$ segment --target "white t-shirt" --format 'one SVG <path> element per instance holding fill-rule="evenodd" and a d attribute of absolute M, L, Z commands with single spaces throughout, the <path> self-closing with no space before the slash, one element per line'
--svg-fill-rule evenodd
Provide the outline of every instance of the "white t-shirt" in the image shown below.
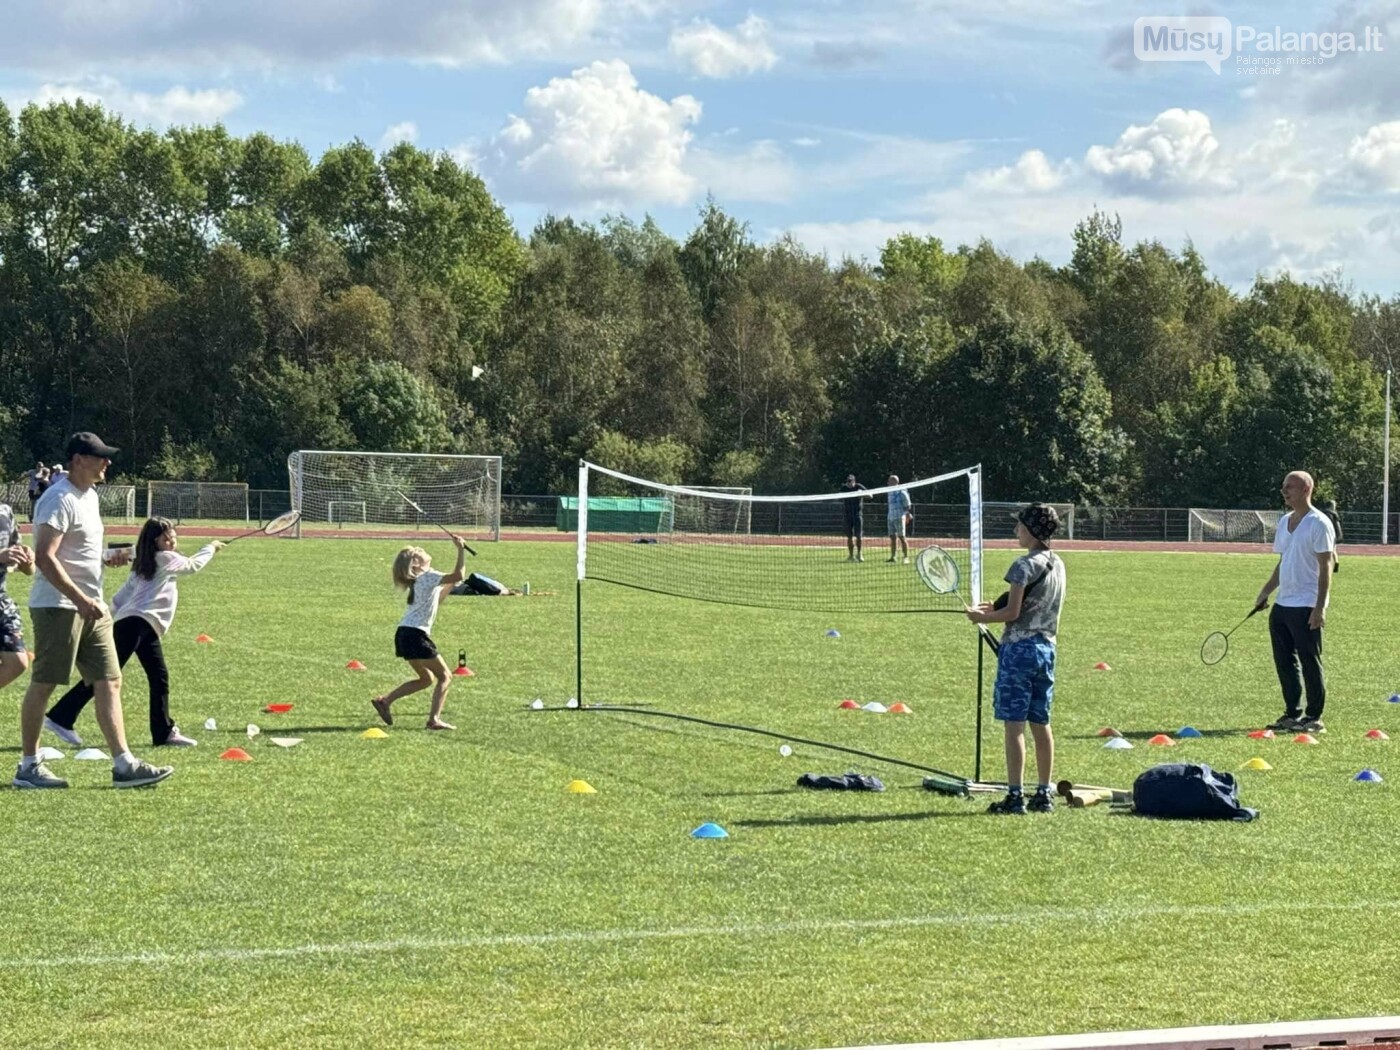
<path fill-rule="evenodd" d="M 203 547 L 192 557 L 186 557 L 176 551 L 158 551 L 155 556 L 156 572 L 150 580 L 132 573 L 113 598 L 113 622 L 138 615 L 145 619 L 159 635 L 164 635 L 171 626 L 178 602 L 177 577 L 197 572 L 210 562 L 216 551 L 211 543 Z"/>
<path fill-rule="evenodd" d="M 429 634 L 437 613 L 441 594 L 440 587 L 445 575 L 428 569 L 414 580 L 412 592 L 413 600 L 398 626 L 417 628 Z"/>
<path fill-rule="evenodd" d="M 103 549 L 104 531 L 99 508 L 99 499 L 94 487 L 81 492 L 65 477 L 50 486 L 35 505 L 34 526 L 36 534 L 39 526 L 46 525 L 64 534 L 56 552 L 56 559 L 80 591 L 91 599 L 102 601 Z M 76 608 L 72 601 L 54 586 L 37 566 L 28 602 L 30 608 Z"/>
<path fill-rule="evenodd" d="M 0 503 L 0 546 L 8 547 L 20 543 L 20 535 L 11 506 L 6 503 Z M 4 592 L 9 569 L 6 565 L 0 565 L 0 593 Z"/>
<path fill-rule="evenodd" d="M 1273 550 L 1281 556 L 1279 571 L 1280 586 L 1275 604 L 1287 607 L 1313 608 L 1317 602 L 1319 582 L 1319 564 L 1317 555 L 1336 550 L 1332 525 L 1322 513 L 1315 508 L 1311 508 L 1290 534 L 1289 523 L 1291 515 L 1285 514 L 1280 520 L 1276 529 Z"/>

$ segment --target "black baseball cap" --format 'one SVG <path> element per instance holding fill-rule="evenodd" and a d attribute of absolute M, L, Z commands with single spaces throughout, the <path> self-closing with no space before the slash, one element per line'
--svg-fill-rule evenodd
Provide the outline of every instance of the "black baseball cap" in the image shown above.
<path fill-rule="evenodd" d="M 71 435 L 66 446 L 66 456 L 70 459 L 75 455 L 84 455 L 101 457 L 110 459 L 114 457 L 120 450 L 105 443 L 95 434 L 91 432 L 78 432 Z"/>
<path fill-rule="evenodd" d="M 1060 523 L 1058 514 L 1054 507 L 1038 502 L 1028 505 L 1011 516 L 1026 527 L 1033 537 L 1042 542 L 1048 541 L 1058 529 Z"/>

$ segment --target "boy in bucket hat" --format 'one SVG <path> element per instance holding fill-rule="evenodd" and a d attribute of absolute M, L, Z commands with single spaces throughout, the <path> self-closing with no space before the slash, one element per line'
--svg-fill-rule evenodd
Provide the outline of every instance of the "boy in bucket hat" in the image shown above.
<path fill-rule="evenodd" d="M 1060 525 L 1055 508 L 1035 502 L 1015 513 L 1017 542 L 1028 552 L 1015 560 L 1004 578 L 1010 589 L 995 601 L 968 610 L 967 617 L 975 623 L 1005 623 L 998 659 L 998 669 L 994 691 L 994 716 L 1004 722 L 1008 795 L 989 806 L 989 813 L 1006 814 L 1054 811 L 1049 792 L 1053 779 L 1053 738 L 1050 727 L 1050 711 L 1053 698 L 1057 627 L 1066 587 L 1064 563 L 1049 549 L 1049 541 Z M 1029 802 L 1024 796 L 1022 784 L 1026 754 L 1025 734 L 1028 723 L 1034 740 L 1038 778 L 1037 790 Z"/>

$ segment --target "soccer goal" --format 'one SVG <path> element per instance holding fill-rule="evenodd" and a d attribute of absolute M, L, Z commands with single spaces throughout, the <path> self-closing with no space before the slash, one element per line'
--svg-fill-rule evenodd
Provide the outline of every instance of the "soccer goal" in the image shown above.
<path fill-rule="evenodd" d="M 100 511 L 104 520 L 111 521 L 119 520 L 129 523 L 135 519 L 135 502 L 136 488 L 132 485 L 108 485 L 96 486 Z"/>
<path fill-rule="evenodd" d="M 984 651 L 971 624 L 952 619 L 982 599 L 982 513 L 980 468 L 974 467 L 899 485 L 852 492 L 771 496 L 723 489 L 668 485 L 623 474 L 585 461 L 580 464 L 576 532 L 576 690 L 580 706 L 661 714 L 647 697 L 656 680 L 628 669 L 657 668 L 661 678 L 717 678 L 689 665 L 685 652 L 661 651 L 649 631 L 618 634 L 628 614 L 658 625 L 683 621 L 709 636 L 752 622 L 760 633 L 743 637 L 744 660 L 763 664 L 765 647 L 772 645 L 775 659 L 785 659 L 782 622 L 807 621 L 813 613 L 828 621 L 852 619 L 864 625 L 863 657 L 874 662 L 860 680 L 877 689 L 886 663 L 878 638 L 883 630 L 870 614 L 905 613 L 945 614 L 924 641 L 940 650 L 934 664 L 958 668 L 951 674 L 928 672 L 929 689 L 977 690 L 978 729 L 975 777 L 980 775 L 980 728 Z M 873 502 L 883 511 L 889 492 L 903 488 L 916 509 L 917 535 L 893 544 L 883 528 L 863 537 L 862 559 L 848 546 L 846 506 L 851 499 Z M 602 655 L 587 658 L 590 619 L 585 616 L 585 580 L 625 589 L 621 595 L 599 595 L 608 612 L 594 623 Z M 784 617 L 666 607 L 677 599 L 784 612 Z M 816 669 L 800 658 L 793 672 L 804 688 L 817 688 Z M 920 567 L 932 561 L 926 554 L 940 557 L 941 575 L 934 582 Z M 776 676 L 763 669 L 755 689 L 771 688 Z M 585 682 L 585 667 L 597 670 L 596 682 Z M 840 630 L 816 631 L 804 626 L 808 638 Z M 758 732 L 754 727 L 726 724 L 726 728 Z M 718 690 L 736 689 L 732 676 Z M 625 650 L 627 668 L 615 657 Z"/>
<path fill-rule="evenodd" d="M 192 519 L 249 521 L 249 486 L 245 483 L 154 480 L 147 483 L 147 516 L 169 518 L 178 523 Z"/>
<path fill-rule="evenodd" d="M 289 455 L 288 464 L 292 508 L 302 513 L 296 534 L 408 535 L 442 526 L 480 538 L 499 539 L 501 508 L 501 457 L 493 456 L 300 450 Z"/>
<path fill-rule="evenodd" d="M 1191 508 L 1188 517 L 1188 538 L 1190 542 L 1241 542 L 1272 543 L 1280 514 L 1254 510 L 1228 510 Z"/>

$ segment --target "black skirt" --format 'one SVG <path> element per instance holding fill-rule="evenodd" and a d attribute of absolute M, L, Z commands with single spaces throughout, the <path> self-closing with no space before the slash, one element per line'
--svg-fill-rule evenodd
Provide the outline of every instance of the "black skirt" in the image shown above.
<path fill-rule="evenodd" d="M 428 633 L 420 628 L 399 626 L 395 634 L 395 655 L 399 658 L 409 660 L 431 660 L 439 656 L 439 651 Z"/>

